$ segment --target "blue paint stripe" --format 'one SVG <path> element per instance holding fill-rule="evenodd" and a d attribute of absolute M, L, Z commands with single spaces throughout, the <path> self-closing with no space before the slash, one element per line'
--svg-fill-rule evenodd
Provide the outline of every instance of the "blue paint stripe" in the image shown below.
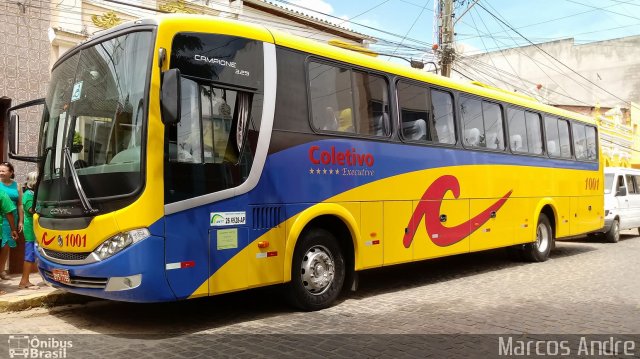
<path fill-rule="evenodd" d="M 600 165 L 596 162 L 584 162 L 483 151 L 472 151 L 459 148 L 451 148 L 403 145 L 368 141 L 358 141 L 343 139 L 332 139 L 313 142 L 287 149 L 269 156 L 260 182 L 251 195 L 252 203 L 285 203 L 320 202 L 335 195 L 371 182 L 402 174 L 416 171 L 436 168 L 471 165 L 503 165 L 596 171 Z M 319 150 L 314 153 L 315 159 L 321 159 L 321 151 L 339 153 L 351 152 L 361 155 L 371 154 L 374 160 L 373 166 L 360 165 L 350 166 L 334 164 L 313 164 L 309 157 L 310 146 L 318 146 Z M 375 172 L 373 176 L 354 176 L 330 175 L 323 170 L 331 171 L 337 169 L 342 172 L 345 168 L 353 170 L 366 170 Z M 310 175 L 311 170 L 321 170 L 319 174 Z"/>

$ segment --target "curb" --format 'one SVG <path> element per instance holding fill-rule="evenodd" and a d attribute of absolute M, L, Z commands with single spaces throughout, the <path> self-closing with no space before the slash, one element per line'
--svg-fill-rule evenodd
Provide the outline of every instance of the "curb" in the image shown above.
<path fill-rule="evenodd" d="M 70 293 L 57 289 L 47 293 L 35 293 L 31 295 L 11 298 L 6 298 L 0 297 L 0 313 L 7 312 L 21 311 L 33 308 L 42 307 L 52 307 L 71 304 L 83 304 L 91 301 L 95 301 L 100 299 L 91 297 Z"/>

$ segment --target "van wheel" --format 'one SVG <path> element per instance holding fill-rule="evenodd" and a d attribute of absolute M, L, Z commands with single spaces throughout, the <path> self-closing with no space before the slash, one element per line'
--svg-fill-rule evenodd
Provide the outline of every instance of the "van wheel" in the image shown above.
<path fill-rule="evenodd" d="M 609 243 L 616 243 L 619 241 L 620 233 L 620 228 L 619 223 L 617 219 L 614 219 L 612 223 L 611 227 L 605 236 L 605 241 Z"/>
<path fill-rule="evenodd" d="M 293 257 L 291 281 L 288 286 L 288 300 L 295 306 L 306 311 L 314 311 L 329 307 L 335 300 L 341 292 L 345 278 L 345 266 L 342 252 L 334 235 L 329 231 L 319 228 L 313 228 L 305 233 L 296 246 Z"/>
<path fill-rule="evenodd" d="M 536 241 L 532 243 L 529 243 L 524 246 L 524 258 L 531 262 L 543 262 L 547 260 L 551 251 L 554 246 L 553 232 L 551 227 L 550 222 L 545 214 L 541 213 L 536 228 Z"/>

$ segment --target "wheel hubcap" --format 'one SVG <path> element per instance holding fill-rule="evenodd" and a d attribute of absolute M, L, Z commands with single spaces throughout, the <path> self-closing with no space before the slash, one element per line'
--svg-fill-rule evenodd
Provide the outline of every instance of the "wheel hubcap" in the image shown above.
<path fill-rule="evenodd" d="M 540 223 L 537 228 L 536 245 L 538 251 L 542 253 L 546 251 L 549 245 L 549 239 L 550 237 L 549 232 L 547 228 L 544 224 Z"/>
<path fill-rule="evenodd" d="M 310 248 L 304 256 L 301 267 L 301 275 L 302 283 L 308 292 L 315 295 L 319 295 L 328 290 L 335 276 L 335 268 L 334 261 L 328 249 L 322 246 L 315 246 Z"/>

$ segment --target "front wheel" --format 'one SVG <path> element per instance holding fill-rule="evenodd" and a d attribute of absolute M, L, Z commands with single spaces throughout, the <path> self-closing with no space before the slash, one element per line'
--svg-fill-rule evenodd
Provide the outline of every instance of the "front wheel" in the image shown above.
<path fill-rule="evenodd" d="M 345 278 L 345 265 L 343 255 L 335 237 L 331 232 L 320 228 L 315 228 L 306 232 L 299 241 L 294 251 L 292 266 L 292 274 L 291 281 L 288 286 L 288 296 L 291 303 L 295 306 L 306 311 L 314 311 L 329 307 L 335 300 L 341 292 Z"/>
<path fill-rule="evenodd" d="M 526 244 L 524 248 L 524 255 L 526 260 L 533 262 L 543 262 L 547 260 L 554 244 L 553 232 L 549 220 L 545 214 L 541 213 L 538 222 L 536 229 L 536 242 Z"/>

